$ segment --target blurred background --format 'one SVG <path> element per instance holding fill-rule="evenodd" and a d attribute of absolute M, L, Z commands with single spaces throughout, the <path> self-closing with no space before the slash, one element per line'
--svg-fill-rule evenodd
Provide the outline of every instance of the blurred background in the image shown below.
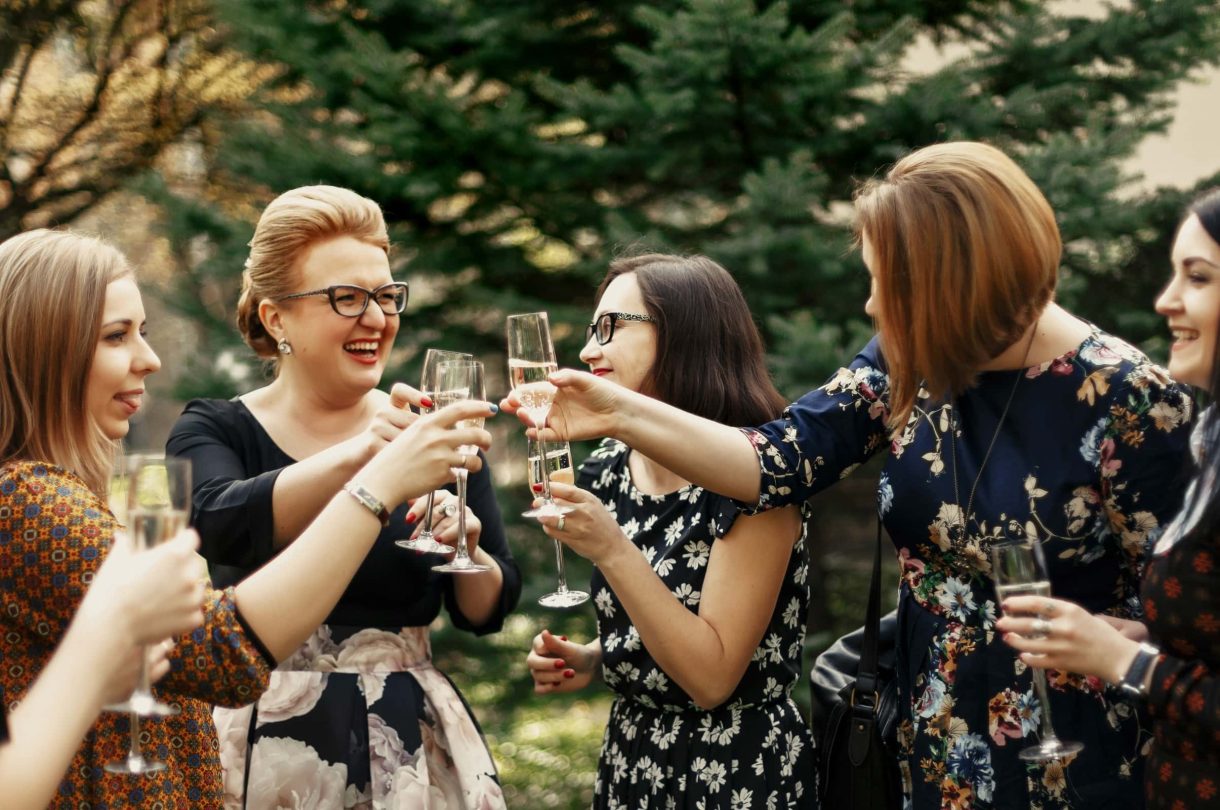
<path fill-rule="evenodd" d="M 347 186 L 381 203 L 391 227 L 395 274 L 413 289 L 386 381 L 417 382 L 424 348 L 434 346 L 476 352 L 489 364 L 489 393 L 505 391 L 504 316 L 514 312 L 549 310 L 563 364 L 575 365 L 596 284 L 614 252 L 633 246 L 708 254 L 734 272 L 767 339 L 771 367 L 782 391 L 794 398 L 817 384 L 867 339 L 866 274 L 850 240 L 853 188 L 912 148 L 948 139 L 984 139 L 1009 151 L 1033 176 L 1055 206 L 1066 244 L 1059 296 L 1070 308 L 1164 359 L 1166 335 L 1150 303 L 1166 277 L 1172 229 L 1184 204 L 1201 189 L 1220 182 L 1220 1 L 1138 0 L 1111 3 L 968 0 L 791 0 L 0 0 L 0 239 L 32 227 L 63 225 L 98 233 L 119 244 L 141 269 L 153 344 L 166 362 L 129 444 L 135 449 L 159 447 L 186 399 L 233 396 L 260 385 L 266 372 L 239 339 L 232 320 L 248 241 L 259 210 L 280 191 L 313 182 Z M 595 634 L 591 607 L 546 612 L 533 601 L 553 584 L 553 557 L 542 533 L 516 515 L 527 499 L 523 437 L 514 421 L 500 418 L 492 457 L 512 544 L 528 580 L 520 609 L 500 635 L 476 640 L 438 623 L 434 646 L 439 662 L 473 703 L 500 767 L 511 807 L 587 807 L 609 698 L 602 687 L 574 697 L 535 698 L 522 660 L 529 641 L 542 626 L 584 641 Z M 862 620 L 876 468 L 867 466 L 819 501 L 807 660 Z M 587 580 L 588 568 L 571 560 L 570 580 Z"/>

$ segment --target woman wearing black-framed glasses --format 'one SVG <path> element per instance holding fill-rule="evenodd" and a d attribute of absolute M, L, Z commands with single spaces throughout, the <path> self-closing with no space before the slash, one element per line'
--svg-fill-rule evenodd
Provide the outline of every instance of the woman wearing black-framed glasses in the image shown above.
<path fill-rule="evenodd" d="M 420 393 L 401 385 L 390 395 L 378 389 L 408 301 L 408 285 L 391 277 L 386 228 L 377 204 L 348 190 L 318 185 L 289 191 L 267 206 L 254 232 L 237 322 L 249 346 L 275 366 L 275 380 L 234 400 L 199 400 L 189 403 L 170 436 L 168 451 L 193 458 L 195 478 L 194 513 L 204 552 L 218 587 L 237 582 L 292 543 L 319 508 L 343 489 L 356 469 L 416 418 L 406 406 L 422 404 Z M 508 550 L 488 470 L 473 459 L 454 456 L 451 466 L 468 466 L 468 549 L 491 570 L 459 578 L 433 576 L 430 569 L 444 558 L 405 552 L 393 543 L 410 534 L 405 504 L 388 516 L 374 493 L 351 493 L 387 523 L 336 608 L 305 646 L 280 666 L 265 699 L 251 712 L 216 711 L 226 784 L 243 793 L 228 799 L 248 807 L 276 806 L 294 790 L 300 795 L 332 780 L 339 791 L 321 802 L 327 806 L 395 805 L 403 795 L 441 788 L 449 807 L 503 807 L 494 766 L 471 715 L 451 683 L 431 666 L 428 627 L 444 607 L 455 626 L 479 634 L 497 631 L 519 597 L 520 576 Z M 433 532 L 448 546 L 457 542 L 456 516 L 439 497 Z M 419 764 L 374 780 L 370 751 Z M 303 770 L 295 756 L 303 750 L 316 760 Z"/>

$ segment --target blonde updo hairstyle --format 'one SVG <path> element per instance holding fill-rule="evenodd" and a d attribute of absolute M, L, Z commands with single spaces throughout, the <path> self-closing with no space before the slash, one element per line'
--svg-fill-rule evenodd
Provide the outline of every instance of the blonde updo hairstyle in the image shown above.
<path fill-rule="evenodd" d="M 13 237 L 0 244 L 0 402 L 0 464 L 15 461 L 43 461 L 76 473 L 98 495 L 104 497 L 119 442 L 107 437 L 82 404 L 98 342 L 108 284 L 135 274 L 124 254 L 98 238 L 69 232 L 38 229 Z"/>
<path fill-rule="evenodd" d="M 243 274 L 242 291 L 237 304 L 237 325 L 245 341 L 259 357 L 273 361 L 278 358 L 277 343 L 261 320 L 258 307 L 263 300 L 275 300 L 299 291 L 299 258 L 306 248 L 321 241 L 347 236 L 380 248 L 388 253 L 389 241 L 384 217 L 377 203 L 350 190 L 333 186 L 317 185 L 297 188 L 284 193 L 270 203 L 260 217 L 249 245 L 251 249 Z"/>
<path fill-rule="evenodd" d="M 877 327 L 890 378 L 890 429 L 901 431 L 913 409 L 922 384 L 935 399 L 954 397 L 973 385 L 979 368 L 1020 338 L 1053 298 L 1062 248 L 1059 230 L 1050 204 L 1028 175 L 1001 150 L 979 142 L 950 142 L 919 149 L 896 163 L 883 178 L 867 182 L 855 198 L 857 235 L 868 238 L 873 251 Z"/>

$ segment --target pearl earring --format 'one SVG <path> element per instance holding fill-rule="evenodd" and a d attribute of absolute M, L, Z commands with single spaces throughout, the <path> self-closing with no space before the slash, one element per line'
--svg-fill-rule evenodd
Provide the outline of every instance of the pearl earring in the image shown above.
<path fill-rule="evenodd" d="M 277 351 L 282 355 L 291 355 L 293 351 L 292 347 L 286 338 L 281 338 L 276 345 Z"/>

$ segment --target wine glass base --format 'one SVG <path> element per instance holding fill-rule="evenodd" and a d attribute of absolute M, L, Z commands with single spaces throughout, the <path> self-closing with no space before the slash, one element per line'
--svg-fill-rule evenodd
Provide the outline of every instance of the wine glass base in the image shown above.
<path fill-rule="evenodd" d="M 429 537 L 427 538 L 422 535 L 413 539 L 403 539 L 395 541 L 395 545 L 402 548 L 414 551 L 425 553 L 445 554 L 453 552 L 453 547 L 440 543 Z"/>
<path fill-rule="evenodd" d="M 557 517 L 568 514 L 574 510 L 571 507 L 563 506 L 550 502 L 522 513 L 522 517 L 529 517 L 533 518 L 542 517 Z"/>
<path fill-rule="evenodd" d="M 151 695 L 135 695 L 121 703 L 104 706 L 105 711 L 115 712 L 132 713 L 142 717 L 166 717 L 179 715 L 180 711 L 178 707 L 158 701 Z"/>
<path fill-rule="evenodd" d="M 1019 758 L 1024 761 L 1041 762 L 1060 760 L 1080 752 L 1084 747 L 1083 743 L 1071 741 L 1056 740 L 1045 742 L 1022 749 L 1018 754 Z"/>
<path fill-rule="evenodd" d="M 491 565 L 472 563 L 462 564 L 452 562 L 431 567 L 431 571 L 443 573 L 477 573 L 492 570 Z"/>
<path fill-rule="evenodd" d="M 131 756 L 124 760 L 105 764 L 104 769 L 107 773 L 139 775 L 164 771 L 167 767 L 165 763 L 147 759 L 141 756 Z"/>
<path fill-rule="evenodd" d="M 558 608 L 564 608 L 573 607 L 583 603 L 589 600 L 589 594 L 585 592 L 577 590 L 568 590 L 564 591 L 558 591 L 544 595 L 538 598 L 537 603 L 545 607 Z"/>

